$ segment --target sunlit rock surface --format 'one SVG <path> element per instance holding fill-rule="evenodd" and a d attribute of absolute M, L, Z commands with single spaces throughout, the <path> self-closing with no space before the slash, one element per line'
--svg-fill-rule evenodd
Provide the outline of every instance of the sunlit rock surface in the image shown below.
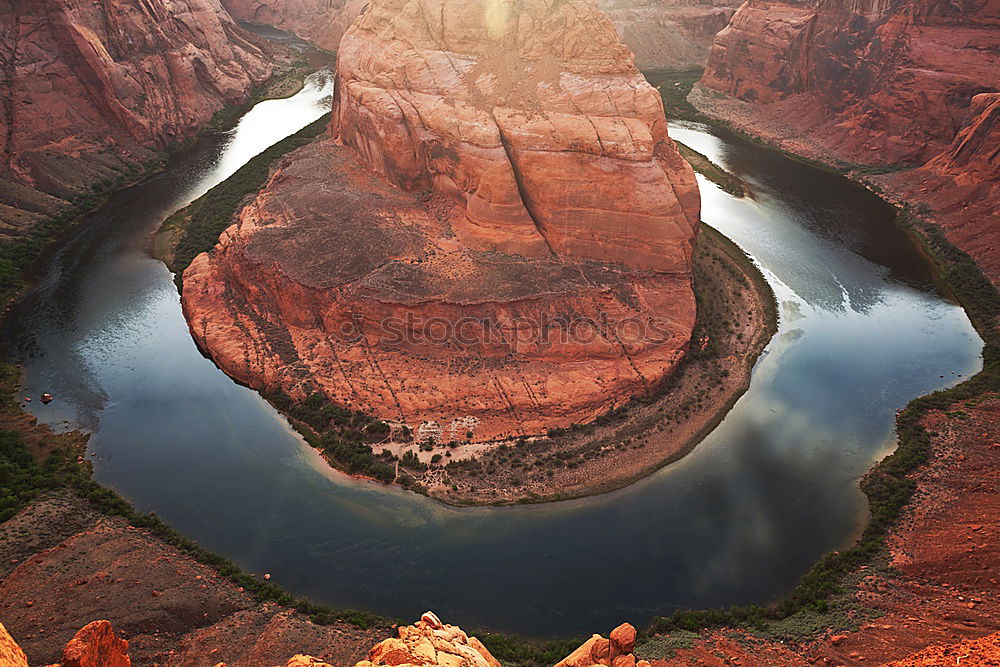
<path fill-rule="evenodd" d="M 659 96 L 642 78 L 607 18 L 586 0 L 548 6 L 539 0 L 514 5 L 455 0 L 376 0 L 345 35 L 339 55 L 332 141 L 315 143 L 287 157 L 210 253 L 199 255 L 184 274 L 183 306 L 195 338 L 228 373 L 250 385 L 304 396 L 318 389 L 334 401 L 412 426 L 434 421 L 443 440 L 521 435 L 585 421 L 654 387 L 673 372 L 689 341 L 695 308 L 690 282 L 691 249 L 699 219 L 699 198 L 693 173 L 669 138 Z"/>

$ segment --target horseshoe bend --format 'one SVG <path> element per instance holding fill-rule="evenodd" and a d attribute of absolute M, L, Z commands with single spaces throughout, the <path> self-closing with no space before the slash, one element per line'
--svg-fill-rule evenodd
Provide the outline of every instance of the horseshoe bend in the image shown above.
<path fill-rule="evenodd" d="M 543 433 L 592 419 L 662 385 L 685 355 L 695 323 L 692 265 L 700 208 L 696 178 L 668 134 L 660 94 L 644 80 L 609 20 L 588 0 L 483 3 L 471 0 L 374 0 L 346 33 L 339 48 L 330 135 L 289 154 L 273 170 L 267 185 L 245 206 L 212 251 L 197 256 L 183 274 L 183 309 L 197 342 L 229 375 L 254 387 L 300 399 L 319 393 L 330 401 L 444 441 L 476 442 Z"/>

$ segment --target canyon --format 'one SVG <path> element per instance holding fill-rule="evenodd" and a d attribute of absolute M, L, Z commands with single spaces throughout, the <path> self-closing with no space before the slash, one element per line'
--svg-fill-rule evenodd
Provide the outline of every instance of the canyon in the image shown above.
<path fill-rule="evenodd" d="M 335 403 L 371 413 L 444 442 L 528 435 L 585 421 L 657 387 L 675 369 L 688 344 L 696 313 L 691 283 L 692 246 L 700 217 L 695 175 L 668 136 L 660 96 L 643 78 L 609 21 L 590 2 L 501 4 L 485 13 L 478 2 L 443 2 L 382 0 L 371 4 L 340 42 L 331 140 L 316 143 L 288 156 L 214 249 L 195 258 L 184 274 L 183 307 L 195 339 L 227 373 L 252 386 L 303 398 L 318 391 Z"/>
<path fill-rule="evenodd" d="M 22 240 L 49 218 L 65 210 L 72 199 L 128 181 L 157 160 L 163 149 L 191 138 L 221 108 L 246 101 L 252 88 L 269 79 L 273 68 L 264 43 L 243 31 L 215 0 L 152 0 L 138 4 L 103 0 L 86 4 L 67 0 L 9 0 L 0 4 L 0 88 L 3 92 L 0 125 L 0 241 L 10 243 Z"/>
<path fill-rule="evenodd" d="M 607 22 L 585 2 L 564 2 L 560 9 L 498 3 L 484 24 L 465 3 L 446 17 L 433 2 L 375 1 L 351 30 L 357 5 L 226 0 L 237 18 L 275 24 L 334 48 L 346 31 L 331 136 L 284 158 L 209 254 L 200 255 L 184 276 L 183 305 L 194 336 L 228 374 L 261 389 L 281 388 L 298 398 L 317 392 L 437 439 L 475 440 L 530 434 L 592 418 L 667 379 L 685 353 L 695 320 L 690 261 L 700 215 L 694 177 L 668 138 L 661 109 Z M 748 1 L 718 37 L 695 103 L 709 113 L 795 152 L 842 164 L 902 202 L 924 205 L 927 214 L 997 282 L 1000 262 L 995 243 L 1000 157 L 995 4 L 797 3 Z M 38 499 L 1 529 L 0 614 L 35 663 L 114 664 L 143 663 L 257 665 L 401 664 L 494 667 L 499 663 L 481 642 L 429 614 L 412 626 L 361 628 L 344 621 L 322 626 L 287 608 L 260 602 L 217 572 L 121 519 L 108 519 L 71 494 Z M 891 569 L 863 566 L 845 626 L 794 643 L 732 629 L 640 639 L 629 625 L 590 639 L 558 667 L 688 664 L 869 664 L 895 659 L 899 665 L 990 664 L 1000 652 L 998 588 L 997 399 L 992 397 L 930 415 L 931 461 L 911 477 L 920 493 L 888 540 Z M 35 64 L 9 79 L 40 100 L 49 82 L 100 80 L 101 86 L 59 94 L 88 121 L 34 137 L 20 133 L 23 106 L 7 114 L 5 212 L 14 227 L 55 211 L 85 184 L 116 178 L 128 161 L 143 160 L 204 124 L 222 104 L 241 101 L 268 73 L 264 47 L 235 27 L 213 1 L 115 6 L 67 10 L 78 54 L 63 58 L 71 75 L 34 78 Z M 603 4 L 639 63 L 697 63 L 733 8 L 702 3 L 685 6 Z M 165 55 L 132 67 L 116 55 L 147 29 L 121 16 L 161 16 L 183 5 L 178 21 L 163 21 Z M 576 321 L 592 326 L 595 336 L 541 345 L 533 326 Z M 424 325 L 442 321 L 471 321 L 471 343 L 441 338 Z M 26 665 L 24 654 L 0 625 L 0 659 Z M 657 339 L 625 340 L 619 333 L 638 321 L 656 327 Z M 129 115 L 145 94 L 164 96 L 137 119 Z M 143 73 L 173 81 L 169 92 L 148 87 Z M 103 34 L 119 21 L 136 28 Z M 682 31 L 672 45 L 657 33 Z M 51 128 L 36 116 L 31 129 Z"/>
<path fill-rule="evenodd" d="M 363 0 L 222 0 L 223 5 L 230 15 L 239 20 L 272 26 L 293 33 L 323 49 L 336 51 L 344 33 L 367 3 Z"/>
<path fill-rule="evenodd" d="M 997 38 L 1000 10 L 995 2 L 976 0 L 950 4 L 913 0 L 878 2 L 780 2 L 752 0 L 743 5 L 726 28 L 717 35 L 700 85 L 690 98 L 704 112 L 785 149 L 854 172 L 856 178 L 871 183 L 897 202 L 915 205 L 985 268 L 994 284 L 1000 284 L 996 234 L 1000 204 L 997 96 L 1000 92 L 1000 46 Z"/>
<path fill-rule="evenodd" d="M 726 26 L 739 4 L 728 0 L 600 0 L 598 6 L 614 23 L 622 40 L 635 54 L 637 65 L 642 69 L 665 69 L 678 70 L 700 68 L 704 65 L 716 33 Z M 293 33 L 326 49 L 337 50 L 342 36 L 367 3 L 362 0 L 223 0 L 223 5 L 237 19 L 271 25 Z"/>

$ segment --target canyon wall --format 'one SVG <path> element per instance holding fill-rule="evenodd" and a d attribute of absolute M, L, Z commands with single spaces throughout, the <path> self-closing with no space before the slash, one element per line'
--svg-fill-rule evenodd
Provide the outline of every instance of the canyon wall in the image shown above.
<path fill-rule="evenodd" d="M 868 165 L 863 176 L 894 200 L 916 204 L 921 214 L 943 227 L 951 240 L 975 258 L 995 284 L 1000 285 L 1000 189 L 997 100 L 1000 90 L 1000 4 L 993 0 L 963 0 L 947 3 L 929 0 L 748 0 L 716 38 L 703 78 L 689 99 L 702 110 L 793 152 L 850 168 L 855 164 Z"/>
<path fill-rule="evenodd" d="M 485 439 L 535 433 L 584 421 L 655 387 L 673 372 L 689 341 L 696 309 L 690 281 L 692 245 L 699 221 L 699 198 L 694 175 L 668 136 L 660 96 L 644 80 L 607 18 L 588 0 L 549 5 L 539 0 L 486 4 L 473 0 L 375 0 L 343 38 L 339 55 L 331 141 L 311 145 L 281 161 L 269 183 L 223 235 L 215 251 L 198 256 L 184 274 L 183 305 L 195 338 L 226 372 L 258 388 L 283 389 L 297 398 L 317 390 L 338 403 L 413 427 L 432 421 L 442 439 Z"/>
<path fill-rule="evenodd" d="M 683 70 L 700 68 L 705 65 L 716 34 L 726 27 L 740 3 L 732 0 L 599 0 L 599 7 L 614 21 L 623 42 L 635 53 L 637 65 L 644 70 Z"/>
<path fill-rule="evenodd" d="M 222 3 L 232 16 L 240 20 L 270 25 L 295 34 L 324 49 L 336 51 L 342 36 L 367 3 L 367 0 L 222 0 Z"/>
<path fill-rule="evenodd" d="M 0 0 L 0 87 L 3 91 L 0 135 L 0 238 L 18 236 L 45 216 L 57 212 L 69 198 L 89 190 L 93 184 L 118 182 L 130 163 L 143 162 L 172 143 L 190 138 L 219 108 L 245 100 L 253 86 L 270 77 L 270 66 L 260 45 L 237 26 L 216 0 L 148 0 L 143 2 L 55 0 Z"/>
<path fill-rule="evenodd" d="M 755 105 L 759 113 L 793 129 L 844 161 L 881 165 L 921 164 L 943 151 L 974 116 L 971 101 L 976 94 L 1000 90 L 1000 49 L 997 36 L 1000 25 L 1000 5 L 994 0 L 965 0 L 949 3 L 926 0 L 748 0 L 734 16 L 729 26 L 717 35 L 702 82 L 706 87 Z"/>
<path fill-rule="evenodd" d="M 703 67 L 716 33 L 726 26 L 739 4 L 733 0 L 600 0 L 598 6 L 614 21 L 623 42 L 635 53 L 637 65 L 642 69 L 690 69 Z M 366 0 L 222 0 L 224 6 L 235 17 L 241 20 L 271 25 L 293 33 L 325 49 L 337 51 L 342 36 L 367 3 Z"/>

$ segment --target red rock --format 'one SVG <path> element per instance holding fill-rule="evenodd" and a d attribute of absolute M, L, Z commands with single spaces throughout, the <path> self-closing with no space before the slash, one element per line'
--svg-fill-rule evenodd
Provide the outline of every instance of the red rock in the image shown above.
<path fill-rule="evenodd" d="M 0 202 L 30 215 L 58 211 L 61 198 L 67 198 L 89 188 L 94 182 L 118 180 L 123 164 L 150 159 L 155 151 L 189 138 L 225 105 L 244 101 L 253 85 L 263 82 L 271 73 L 261 48 L 242 31 L 215 0 L 172 0 L 81 2 L 73 0 L 18 0 L 0 4 L 0 61 L 6 61 L 0 125 Z M 6 208 L 0 216 L 12 215 Z"/>
<path fill-rule="evenodd" d="M 944 150 L 971 118 L 970 102 L 975 93 L 1000 89 L 1000 53 L 996 49 L 996 22 L 1000 15 L 997 3 L 980 0 L 960 6 L 921 0 L 837 0 L 833 2 L 750 0 L 737 11 L 728 27 L 717 35 L 702 82 L 707 86 L 763 107 L 761 112 L 844 160 L 878 164 L 923 163 Z"/>
<path fill-rule="evenodd" d="M 631 653 L 635 647 L 636 632 L 635 628 L 629 623 L 624 623 L 617 627 L 610 633 L 609 637 L 617 653 Z"/>
<path fill-rule="evenodd" d="M 542 257 L 552 254 L 615 262 L 662 271 L 688 272 L 691 242 L 698 223 L 700 202 L 692 172 L 668 137 L 659 94 L 645 82 L 609 20 L 587 0 L 577 0 L 549 6 L 539 0 L 502 6 L 495 17 L 474 0 L 385 0 L 374 2 L 346 33 L 340 47 L 333 122 L 334 136 L 357 150 L 363 160 L 392 183 L 407 190 L 433 189 L 456 202 L 450 221 L 458 238 L 471 248 Z"/>
<path fill-rule="evenodd" d="M 678 70 L 704 67 L 716 34 L 728 24 L 739 3 L 726 0 L 599 0 L 598 5 L 613 21 L 623 41 L 634 53 L 639 67 L 643 69 L 667 69 Z"/>
<path fill-rule="evenodd" d="M 627 623 L 623 623 L 612 631 L 607 639 L 595 634 L 565 658 L 555 665 L 555 667 L 648 667 L 649 663 L 642 661 L 637 662 L 633 653 L 636 635 L 635 627 Z"/>
<path fill-rule="evenodd" d="M 252 22 L 271 25 L 295 34 L 325 49 L 334 50 L 338 48 L 341 37 L 366 4 L 366 0 L 222 0 L 222 4 L 236 18 Z"/>
<path fill-rule="evenodd" d="M 97 620 L 83 627 L 67 644 L 64 650 L 62 667 L 131 667 L 131 661 L 128 655 L 128 641 L 116 638 L 111 623 L 105 620 Z"/>
<path fill-rule="evenodd" d="M 184 274 L 183 306 L 194 336 L 225 371 L 254 387 L 284 389 L 298 398 L 315 389 L 338 403 L 417 426 L 434 421 L 449 440 L 473 430 L 477 439 L 544 432 L 546 428 L 588 421 L 638 393 L 647 392 L 672 373 L 688 344 L 694 319 L 689 257 L 699 218 L 699 199 L 693 173 L 668 137 L 660 98 L 642 77 L 608 21 L 586 0 L 550 6 L 531 0 L 504 21 L 487 21 L 480 2 L 425 0 L 376 0 L 345 36 L 340 50 L 333 127 L 344 148 L 320 141 L 285 158 L 265 188 L 223 235 L 214 253 L 198 256 Z M 410 20 L 414 11 L 430 18 L 430 23 Z M 436 43 L 443 30 L 449 50 Z"/>
<path fill-rule="evenodd" d="M 983 666 L 1000 664 L 1000 633 L 995 633 L 976 639 L 966 640 L 955 644 L 931 646 L 905 658 L 888 663 L 883 667 L 937 667 L 944 665 Z"/>
<path fill-rule="evenodd" d="M 0 623 L 0 665 L 7 667 L 28 667 L 27 659 L 23 651 L 8 632 L 2 623 Z"/>
<path fill-rule="evenodd" d="M 419 665 L 429 667 L 502 667 L 499 663 L 478 639 L 468 636 L 459 627 L 443 624 L 432 614 L 428 613 L 434 619 L 429 623 L 422 619 L 413 625 L 398 627 L 398 638 L 389 638 L 376 645 L 370 650 L 368 659 L 357 663 L 356 667 L 367 667 Z M 299 667 L 291 663 L 286 667 Z M 298 663 L 306 666 L 313 663 Z"/>

